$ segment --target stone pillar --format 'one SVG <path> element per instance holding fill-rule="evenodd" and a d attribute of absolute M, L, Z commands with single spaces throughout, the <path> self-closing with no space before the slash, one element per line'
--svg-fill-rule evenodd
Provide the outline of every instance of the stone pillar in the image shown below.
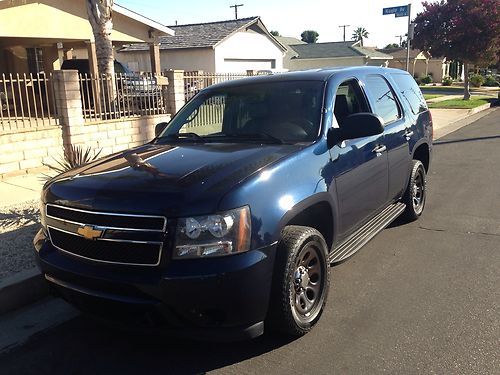
<path fill-rule="evenodd" d="M 164 75 L 168 78 L 167 95 L 167 112 L 173 115 L 185 104 L 184 83 L 184 70 L 167 70 Z"/>
<path fill-rule="evenodd" d="M 84 121 L 78 72 L 77 70 L 60 70 L 53 72 L 54 95 L 56 102 L 56 107 L 62 129 L 64 150 L 68 150 L 70 145 L 75 144 L 84 143 Z"/>

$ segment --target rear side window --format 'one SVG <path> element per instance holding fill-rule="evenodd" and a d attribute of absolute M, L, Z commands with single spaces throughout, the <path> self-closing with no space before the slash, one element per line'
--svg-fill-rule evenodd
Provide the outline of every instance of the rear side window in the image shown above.
<path fill-rule="evenodd" d="M 418 86 L 415 81 L 410 75 L 406 74 L 390 74 L 398 87 L 399 92 L 401 92 L 402 100 L 406 101 L 410 107 L 414 115 L 416 115 L 427 110 L 427 105 L 425 100 Z"/>
<path fill-rule="evenodd" d="M 373 106 L 372 111 L 381 117 L 385 124 L 393 122 L 400 118 L 400 112 L 398 104 L 394 94 L 387 82 L 382 76 L 376 75 L 369 75 L 366 79 L 367 92 L 371 99 Z"/>

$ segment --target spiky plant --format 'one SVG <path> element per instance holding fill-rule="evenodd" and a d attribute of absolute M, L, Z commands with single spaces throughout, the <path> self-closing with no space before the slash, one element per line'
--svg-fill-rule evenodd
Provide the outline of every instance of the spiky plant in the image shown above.
<path fill-rule="evenodd" d="M 64 152 L 62 160 L 58 160 L 54 158 L 55 164 L 43 164 L 58 174 L 60 174 L 89 163 L 97 159 L 101 153 L 102 149 L 96 151 L 89 147 L 84 148 L 80 146 L 76 145 L 70 145 Z M 53 176 L 46 176 L 45 177 L 50 178 Z"/>

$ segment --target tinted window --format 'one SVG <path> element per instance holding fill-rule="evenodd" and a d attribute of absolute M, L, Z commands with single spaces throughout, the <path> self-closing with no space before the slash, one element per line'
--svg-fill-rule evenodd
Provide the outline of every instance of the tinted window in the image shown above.
<path fill-rule="evenodd" d="M 403 100 L 405 100 L 409 105 L 414 115 L 427 110 L 427 105 L 421 91 L 415 81 L 410 75 L 406 74 L 391 74 L 396 83 L 400 92 L 401 92 Z"/>
<path fill-rule="evenodd" d="M 352 114 L 363 112 L 368 112 L 368 107 L 365 98 L 357 81 L 355 80 L 349 80 L 341 84 L 337 90 L 335 100 L 334 113 L 340 128 L 341 128 L 346 117 Z"/>
<path fill-rule="evenodd" d="M 372 111 L 381 117 L 385 124 L 395 121 L 400 117 L 399 108 L 394 94 L 386 81 L 383 77 L 376 75 L 369 75 L 366 80 L 367 92 L 371 99 L 373 106 Z"/>

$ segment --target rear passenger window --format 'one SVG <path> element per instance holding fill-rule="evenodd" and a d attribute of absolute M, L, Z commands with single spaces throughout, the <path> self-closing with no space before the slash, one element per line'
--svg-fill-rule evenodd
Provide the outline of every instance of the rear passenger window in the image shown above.
<path fill-rule="evenodd" d="M 367 92 L 371 99 L 373 106 L 372 111 L 381 117 L 385 124 L 395 121 L 401 117 L 398 104 L 394 94 L 386 81 L 382 76 L 374 75 L 369 75 L 366 80 Z"/>
<path fill-rule="evenodd" d="M 417 84 L 413 78 L 408 74 L 391 74 L 396 83 L 397 86 L 402 95 L 402 99 L 406 101 L 409 105 L 412 111 L 415 115 L 428 110 L 426 102 Z"/>

